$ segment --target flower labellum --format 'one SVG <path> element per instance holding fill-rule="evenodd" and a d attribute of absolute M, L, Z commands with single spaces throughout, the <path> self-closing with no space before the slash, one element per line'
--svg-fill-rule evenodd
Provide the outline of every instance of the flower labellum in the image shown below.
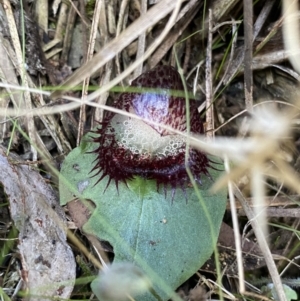
<path fill-rule="evenodd" d="M 139 176 L 143 178 L 156 180 L 157 186 L 163 185 L 166 192 L 167 186 L 171 186 L 173 193 L 179 185 L 184 191 L 190 180 L 186 170 L 185 158 L 186 154 L 186 142 L 183 136 L 170 132 L 159 125 L 165 125 L 182 132 L 187 132 L 186 98 L 172 95 L 172 91 L 184 91 L 183 85 L 179 73 L 171 66 L 158 66 L 153 69 L 142 74 L 132 82 L 132 87 L 140 88 L 141 92 L 125 92 L 119 95 L 113 106 L 126 112 L 132 113 L 144 119 L 140 120 L 119 114 L 106 111 L 101 126 L 95 131 L 99 136 L 93 140 L 99 145 L 94 152 L 97 156 L 93 170 L 97 170 L 96 175 L 103 172 L 98 182 L 105 177 L 109 177 L 107 187 L 113 179 L 118 187 L 118 182 L 125 182 Z M 208 169 L 210 162 L 207 155 L 191 147 L 189 150 L 187 164 L 195 180 L 201 184 L 201 175 L 209 176 Z M 194 100 L 190 100 L 190 132 L 200 134 L 204 132 L 203 125 Z M 155 125 L 150 122 L 155 122 Z"/>

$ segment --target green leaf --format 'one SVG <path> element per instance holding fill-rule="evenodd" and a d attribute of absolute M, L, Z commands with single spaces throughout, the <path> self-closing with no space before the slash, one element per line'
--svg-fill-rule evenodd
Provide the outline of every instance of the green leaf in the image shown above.
<path fill-rule="evenodd" d="M 99 175 L 92 177 L 94 173 L 90 173 L 96 156 L 90 153 L 82 153 L 80 147 L 73 150 L 63 163 L 60 179 L 60 194 L 61 204 L 64 205 L 75 197 L 92 200 L 95 204 L 96 208 L 83 228 L 85 232 L 96 235 L 99 239 L 109 241 L 113 247 L 115 255 L 114 262 L 132 262 L 141 268 L 152 281 L 155 293 L 146 293 L 137 300 L 157 300 L 153 295 L 158 294 L 163 301 L 169 299 L 173 291 L 195 273 L 211 255 L 215 246 L 226 205 L 226 188 L 216 194 L 211 194 L 209 188 L 219 175 L 223 165 L 219 164 L 209 171 L 211 177 L 202 176 L 202 185 L 198 186 L 201 195 L 199 199 L 193 187 L 185 189 L 189 200 L 180 188 L 176 189 L 173 201 L 171 188 L 167 190 L 166 197 L 162 188 L 158 193 L 155 181 L 138 178 L 128 182 L 128 186 L 120 182 L 118 192 L 113 180 L 107 188 L 108 177 L 97 183 Z M 93 151 L 91 143 L 86 152 Z"/>

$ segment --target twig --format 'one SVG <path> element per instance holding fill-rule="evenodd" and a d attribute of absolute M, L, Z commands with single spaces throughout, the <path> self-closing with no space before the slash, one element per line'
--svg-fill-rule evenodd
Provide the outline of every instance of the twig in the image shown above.
<path fill-rule="evenodd" d="M 244 64 L 244 68 L 245 100 L 246 109 L 250 112 L 254 111 L 253 110 L 253 83 L 252 64 L 252 60 L 253 56 L 252 54 L 253 48 L 252 50 L 253 36 L 253 5 L 252 1 L 244 0 L 244 33 L 245 49 Z"/>
<path fill-rule="evenodd" d="M 238 198 L 243 208 L 246 213 L 249 220 L 251 220 L 251 224 L 263 254 L 271 277 L 273 282 L 280 301 L 287 301 L 284 291 L 283 286 L 271 253 L 264 236 L 261 230 L 258 222 L 255 217 L 253 212 L 237 186 L 235 186 L 234 189 L 235 196 Z"/>
<path fill-rule="evenodd" d="M 209 10 L 209 22 L 208 39 L 207 44 L 206 65 L 206 77 L 205 81 L 206 85 L 206 94 L 205 92 L 206 98 L 206 131 L 207 129 L 206 135 L 208 139 L 209 140 L 213 139 L 214 135 L 214 112 L 213 105 L 212 84 L 212 72 L 211 68 L 212 64 L 212 12 L 210 8 Z"/>

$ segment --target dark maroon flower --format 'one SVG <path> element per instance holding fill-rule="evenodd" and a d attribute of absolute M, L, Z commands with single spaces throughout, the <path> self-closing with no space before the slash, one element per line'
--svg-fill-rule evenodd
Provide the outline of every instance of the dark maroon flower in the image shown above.
<path fill-rule="evenodd" d="M 172 96 L 172 90 L 184 90 L 179 73 L 171 66 L 158 66 L 135 79 L 132 83 L 132 87 L 148 88 L 147 92 L 127 92 L 120 94 L 112 106 L 137 115 L 145 119 L 146 121 L 137 120 L 126 116 L 106 111 L 101 125 L 96 132 L 99 136 L 93 140 L 99 147 L 93 152 L 97 155 L 96 164 L 92 170 L 97 170 L 97 174 L 103 172 L 98 182 L 108 175 L 109 179 L 107 187 L 113 179 L 117 187 L 120 181 L 125 182 L 137 176 L 147 179 L 155 179 L 158 187 L 162 183 L 165 189 L 169 184 L 173 191 L 179 186 L 185 191 L 185 187 L 190 181 L 185 164 L 185 156 L 186 146 L 184 137 L 174 134 L 159 126 L 149 123 L 152 121 L 169 126 L 182 132 L 186 132 L 186 99 L 181 97 Z M 190 148 L 189 152 L 188 165 L 195 180 L 201 183 L 202 174 L 209 176 L 208 169 L 210 161 L 206 155 L 198 150 Z M 191 132 L 201 134 L 203 133 L 203 124 L 200 118 L 195 101 L 190 100 L 190 118 Z M 149 88 L 154 88 L 153 93 Z"/>

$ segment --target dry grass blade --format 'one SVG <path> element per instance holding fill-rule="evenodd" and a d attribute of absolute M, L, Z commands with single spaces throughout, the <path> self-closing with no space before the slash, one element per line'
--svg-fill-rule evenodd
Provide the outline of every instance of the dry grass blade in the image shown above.
<path fill-rule="evenodd" d="M 213 3 L 212 12 L 213 10 L 213 18 L 217 20 L 221 19 L 227 13 L 231 10 L 238 1 L 239 0 L 218 0 Z"/>
<path fill-rule="evenodd" d="M 146 43 L 146 34 L 145 32 L 141 34 L 138 39 L 138 47 L 137 52 L 136 59 L 140 59 L 144 55 Z M 141 15 L 144 15 L 147 11 L 147 0 L 142 0 L 141 3 Z M 134 74 L 134 78 L 139 77 L 137 76 L 141 75 L 143 68 L 143 64 L 141 64 L 135 69 Z"/>
<path fill-rule="evenodd" d="M 244 293 L 245 291 L 244 269 L 243 266 L 242 257 L 241 240 L 239 231 L 238 222 L 234 197 L 234 190 L 233 185 L 230 180 L 229 182 L 228 180 L 228 190 L 230 205 L 231 210 L 232 214 L 233 226 L 235 237 L 235 244 L 237 256 L 238 267 L 239 285 L 239 289 L 240 293 Z M 225 156 L 224 161 L 224 163 L 225 169 L 227 173 L 230 173 L 229 161 Z"/>
<path fill-rule="evenodd" d="M 283 0 L 283 12 L 285 16 L 285 19 L 283 25 L 284 36 L 283 34 L 286 49 L 291 51 L 295 55 L 290 55 L 289 59 L 296 70 L 300 73 L 299 56 L 300 43 L 299 36 L 299 27 L 298 10 L 299 12 L 297 1 L 291 1 Z"/>
<path fill-rule="evenodd" d="M 37 22 L 42 30 L 45 32 L 47 32 L 48 28 L 48 22 L 49 18 L 48 13 L 49 12 L 48 1 L 46 0 L 41 0 L 36 2 L 36 13 L 35 13 L 37 20 Z"/>
<path fill-rule="evenodd" d="M 4 4 L 6 7 L 6 14 L 11 35 L 13 44 L 17 59 L 17 69 L 22 78 L 22 85 L 28 88 L 28 81 L 24 66 L 22 50 L 17 29 L 11 5 L 9 1 L 4 0 Z M 26 117 L 26 123 L 30 140 L 32 141 L 31 148 L 33 160 L 37 160 L 37 152 L 36 147 L 39 143 L 40 139 L 36 137 L 36 132 L 35 127 L 32 116 L 30 113 Z M 31 97 L 29 92 L 24 91 L 24 97 L 25 105 L 27 112 L 31 111 L 32 107 L 31 102 Z M 47 153 L 46 149 L 44 147 L 44 152 Z M 41 147 L 43 144 L 41 142 Z"/>
<path fill-rule="evenodd" d="M 160 20 L 170 13 L 177 5 L 177 1 L 170 0 L 166 0 L 160 2 L 151 8 L 146 14 L 142 16 L 138 19 L 125 30 L 116 38 L 103 47 L 103 49 L 93 57 L 93 59 L 80 68 L 67 80 L 59 87 L 57 91 L 53 92 L 51 95 L 52 98 L 58 98 L 62 94 L 62 90 L 70 90 L 76 85 L 83 81 L 83 79 L 93 74 L 106 63 L 116 56 L 119 52 L 127 46 L 150 27 L 157 23 Z"/>
<path fill-rule="evenodd" d="M 4 38 L 0 33 L 0 56 L 2 59 L 0 63 L 0 74 L 3 84 L 11 83 L 16 86 L 19 86 L 17 76 L 14 71 L 14 67 L 12 62 L 9 57 L 8 53 L 13 53 L 11 46 L 6 43 Z M 24 105 L 21 93 L 13 93 L 13 90 L 7 87 L 6 89 L 7 93 L 15 108 L 19 108 L 20 112 L 26 112 L 25 105 Z M 8 101 L 9 103 L 8 97 L 4 97 L 5 101 L 1 102 L 1 106 L 2 110 L 0 110 L 3 114 L 1 120 L 1 127 L 7 125 L 4 123 L 7 117 L 8 116 L 12 116 L 7 112 L 8 106 Z M 24 117 L 19 119 L 20 126 L 23 126 L 25 121 Z M 0 140 L 3 140 L 4 134 L 7 131 L 1 131 L 2 136 Z"/>
<path fill-rule="evenodd" d="M 90 61 L 93 57 L 94 50 L 95 46 L 95 43 L 99 21 L 100 16 L 101 8 L 103 1 L 101 0 L 97 0 L 95 5 L 94 14 L 91 30 L 89 42 L 88 51 L 86 61 Z M 86 107 L 84 103 L 83 103 L 80 108 L 80 112 L 78 125 L 77 146 L 79 145 L 82 137 L 84 133 L 84 126 L 86 122 Z M 82 99 L 84 100 L 88 92 L 89 83 L 90 81 L 90 77 L 85 78 L 85 79 L 83 83 L 82 94 Z"/>
<path fill-rule="evenodd" d="M 236 196 L 240 201 L 242 205 L 244 210 L 246 213 L 249 220 L 251 220 L 251 223 L 256 236 L 259 242 L 261 250 L 267 263 L 268 269 L 277 292 L 280 301 L 286 301 L 287 299 L 284 291 L 283 286 L 271 253 L 264 235 L 260 228 L 260 225 L 252 211 L 247 202 L 244 198 L 242 194 L 236 186 L 235 190 L 235 194 Z"/>
<path fill-rule="evenodd" d="M 166 38 L 162 43 L 149 60 L 149 67 L 152 68 L 156 66 L 162 59 L 173 45 L 177 42 L 179 37 L 181 37 L 185 30 L 188 25 L 190 24 L 197 14 L 200 7 L 199 1 L 195 0 L 192 0 L 183 8 L 179 14 L 173 29 L 170 32 Z M 176 52 L 176 47 L 175 50 Z"/>
<path fill-rule="evenodd" d="M 245 86 L 245 99 L 246 107 L 249 112 L 253 112 L 253 86 L 252 63 L 253 54 L 252 56 L 253 47 L 252 45 L 253 43 L 253 5 L 252 1 L 244 0 L 244 23 L 245 47 L 244 66 L 245 70 L 244 74 Z"/>
<path fill-rule="evenodd" d="M 90 94 L 87 98 L 87 102 L 90 102 L 97 97 L 111 88 L 115 86 L 123 79 L 129 75 L 136 67 L 140 65 L 142 61 L 146 60 L 155 50 L 161 44 L 163 40 L 171 29 L 178 15 L 182 1 L 183 0 L 177 0 L 176 6 L 175 7 L 166 25 L 160 34 L 153 42 L 148 48 L 146 52 L 144 53 L 143 57 L 138 60 L 137 60 L 124 70 L 120 75 L 116 77 L 107 84 L 96 91 Z"/>

